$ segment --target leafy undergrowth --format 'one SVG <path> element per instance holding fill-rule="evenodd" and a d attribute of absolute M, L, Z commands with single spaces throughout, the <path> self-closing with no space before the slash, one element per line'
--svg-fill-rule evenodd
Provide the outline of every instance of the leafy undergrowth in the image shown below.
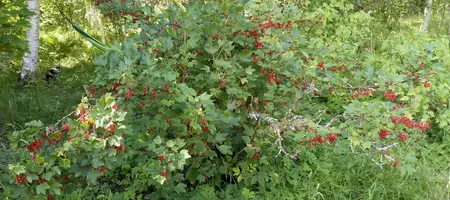
<path fill-rule="evenodd" d="M 446 170 L 450 145 L 450 141 L 442 141 L 438 144 L 430 144 L 422 141 L 427 150 L 411 159 L 414 169 L 408 172 L 408 166 L 402 163 L 395 167 L 387 165 L 382 169 L 378 167 L 364 154 L 352 154 L 349 148 L 336 148 L 332 146 L 319 146 L 305 149 L 295 161 L 286 157 L 270 158 L 270 165 L 263 165 L 263 170 L 271 172 L 270 180 L 266 180 L 264 187 L 254 188 L 248 188 L 242 184 L 238 184 L 234 177 L 223 183 L 219 187 L 208 184 L 201 185 L 194 188 L 188 188 L 188 192 L 173 196 L 172 199 L 191 199 L 195 200 L 208 199 L 308 199 L 442 199 L 449 196 L 447 188 L 448 174 Z M 47 124 L 53 123 L 73 111 L 84 91 L 82 86 L 92 77 L 94 66 L 87 65 L 71 68 L 64 68 L 56 82 L 47 83 L 40 78 L 33 84 L 24 88 L 17 87 L 13 84 L 16 77 L 15 73 L 3 74 L 0 92 L 0 108 L 3 112 L 2 117 L 3 124 L 2 135 L 9 131 L 22 128 L 18 125 L 34 119 L 40 119 Z M 0 136 L 0 181 L 0 190 L 8 183 L 7 164 L 15 162 L 14 154 L 9 148 L 6 140 Z M 86 187 L 61 197 L 69 199 L 90 199 L 103 196 L 111 199 L 114 195 L 110 193 L 98 194 L 96 188 Z M 345 142 L 339 142 L 336 146 L 344 146 Z M 39 71 L 37 77 L 42 77 L 43 72 Z M 399 151 L 408 151 L 408 149 L 399 149 Z M 119 188 L 110 188 L 107 190 L 115 190 Z"/>

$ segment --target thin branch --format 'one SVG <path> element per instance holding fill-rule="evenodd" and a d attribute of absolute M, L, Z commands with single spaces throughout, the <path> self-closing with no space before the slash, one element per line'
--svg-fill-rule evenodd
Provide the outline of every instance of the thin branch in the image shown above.
<path fill-rule="evenodd" d="M 380 85 L 367 85 L 357 86 L 353 86 L 347 82 L 343 83 L 347 85 L 348 86 L 335 86 L 331 88 L 340 89 L 338 88 L 345 89 L 355 90 L 364 89 L 375 89 L 380 87 Z M 404 79 L 403 81 L 397 82 L 392 83 L 391 85 L 395 85 L 407 82 L 407 81 L 415 79 L 416 77 L 412 77 L 414 76 Z M 428 74 L 415 74 L 417 75 L 417 78 L 419 78 L 427 76 L 432 76 L 436 74 L 433 72 L 432 72 Z"/>
<path fill-rule="evenodd" d="M 67 118 L 72 115 L 75 111 L 73 111 L 58 121 L 55 125 L 55 127 L 57 127 L 59 123 L 60 123 Z"/>
<path fill-rule="evenodd" d="M 322 114 L 326 113 L 326 110 L 319 110 L 317 114 L 319 115 L 312 121 L 317 121 L 316 124 L 317 122 L 317 124 L 320 123 L 321 119 L 319 118 L 323 115 Z M 316 120 L 320 120 L 318 121 Z"/>
<path fill-rule="evenodd" d="M 344 115 L 340 115 L 336 116 L 329 121 L 329 122 L 323 127 L 328 129 L 333 123 L 339 120 L 346 119 L 354 117 L 365 117 L 364 115 L 360 114 L 342 114 Z"/>
<path fill-rule="evenodd" d="M 267 122 L 276 135 L 277 137 L 276 141 L 273 143 L 278 145 L 278 150 L 279 150 L 276 156 L 274 157 L 277 157 L 282 153 L 292 158 L 296 158 L 297 156 L 297 154 L 291 154 L 293 155 L 288 154 L 284 148 L 283 147 L 283 143 L 282 145 L 283 138 L 281 135 L 281 131 L 276 122 L 278 122 L 278 120 L 274 118 L 270 117 L 262 117 L 259 113 L 253 112 L 254 113 L 250 113 L 249 116 L 250 118 L 255 120 L 258 121 L 262 119 L 262 120 Z"/>
<path fill-rule="evenodd" d="M 381 163 L 376 162 L 374 159 L 371 159 L 374 163 L 382 169 L 383 169 L 383 164 Z"/>
<path fill-rule="evenodd" d="M 398 144 L 396 143 L 383 147 L 377 147 L 374 145 L 371 146 L 376 149 L 378 151 L 385 151 L 389 149 L 390 148 L 392 148 L 396 146 Z"/>

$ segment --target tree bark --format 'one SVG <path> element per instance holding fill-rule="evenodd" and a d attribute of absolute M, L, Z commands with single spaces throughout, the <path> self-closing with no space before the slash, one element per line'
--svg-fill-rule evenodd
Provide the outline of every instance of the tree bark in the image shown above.
<path fill-rule="evenodd" d="M 433 1 L 431 0 L 427 0 L 427 6 L 424 11 L 424 21 L 420 28 L 420 31 L 427 31 L 427 30 L 429 23 L 430 18 L 432 9 L 432 5 Z"/>
<path fill-rule="evenodd" d="M 450 20 L 448 20 L 449 24 L 448 22 L 448 35 L 450 41 Z M 450 19 L 450 2 L 448 5 L 448 13 Z"/>
<path fill-rule="evenodd" d="M 22 69 L 19 78 L 19 83 L 27 84 L 30 79 L 35 79 L 35 74 L 37 66 L 38 58 L 39 36 L 39 0 L 27 0 L 27 7 L 30 11 L 35 12 L 35 15 L 29 17 L 29 21 L 30 25 L 26 32 L 26 41 L 28 45 L 28 52 L 25 52 L 22 63 Z"/>

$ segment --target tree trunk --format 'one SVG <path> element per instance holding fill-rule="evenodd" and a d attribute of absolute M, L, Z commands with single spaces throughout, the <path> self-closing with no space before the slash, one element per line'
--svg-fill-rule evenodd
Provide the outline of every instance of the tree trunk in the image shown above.
<path fill-rule="evenodd" d="M 428 27 L 431 14 L 432 5 L 433 1 L 431 0 L 427 0 L 427 6 L 424 11 L 424 21 L 420 28 L 420 31 L 427 31 L 427 29 Z"/>
<path fill-rule="evenodd" d="M 36 13 L 29 18 L 30 27 L 26 30 L 26 41 L 28 45 L 28 52 L 25 52 L 23 57 L 22 68 L 19 78 L 19 83 L 27 84 L 30 79 L 35 79 L 35 74 L 37 66 L 38 58 L 39 36 L 39 0 L 27 0 L 27 8 L 31 11 Z"/>

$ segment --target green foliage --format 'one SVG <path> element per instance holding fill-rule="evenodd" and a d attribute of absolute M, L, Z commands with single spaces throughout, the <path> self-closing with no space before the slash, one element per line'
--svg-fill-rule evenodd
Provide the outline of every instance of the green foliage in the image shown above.
<path fill-rule="evenodd" d="M 89 199 L 99 196 L 109 199 L 298 199 L 306 198 L 341 199 L 441 199 L 449 195 L 443 192 L 445 182 L 435 183 L 432 178 L 437 174 L 427 168 L 442 163 L 420 151 L 425 144 L 428 134 L 443 140 L 448 129 L 449 80 L 447 71 L 450 64 L 448 39 L 435 40 L 424 34 L 393 34 L 383 41 L 378 51 L 361 51 L 361 46 L 371 39 L 371 24 L 375 21 L 368 13 L 350 12 L 354 6 L 338 1 L 323 4 L 313 10 L 300 9 L 294 4 L 280 4 L 274 1 L 195 1 L 169 6 L 163 12 L 150 1 L 128 1 L 101 2 L 100 9 L 113 9 L 113 13 L 125 18 L 125 25 L 130 32 L 122 44 L 96 58 L 93 62 L 97 65 L 94 83 L 98 89 L 89 89 L 74 113 L 49 127 L 36 120 L 26 124 L 23 130 L 14 131 L 9 138 L 20 159 L 9 165 L 11 183 L 8 195 L 17 198 L 35 197 L 45 199 L 47 195 Z M 447 146 L 431 146 L 434 151 L 445 153 Z"/>
<path fill-rule="evenodd" d="M 39 65 L 41 69 L 46 70 L 50 68 L 55 65 L 59 65 L 70 68 L 87 65 L 85 63 L 90 63 L 92 59 L 92 56 L 97 54 L 101 51 L 94 47 L 88 42 L 84 40 L 82 36 L 77 32 L 73 30 L 67 31 L 63 29 L 55 29 L 55 30 L 41 34 L 40 38 L 40 42 L 42 47 L 39 53 Z M 82 74 L 78 74 L 85 76 L 87 73 L 80 70 Z M 90 79 L 82 79 L 88 81 Z"/>
<path fill-rule="evenodd" d="M 34 14 L 27 9 L 26 5 L 26 1 L 22 0 L 14 1 L 10 0 L 2 1 L 0 3 L 1 10 L 0 15 L 0 67 L 5 67 L 7 61 L 18 57 L 22 56 L 24 51 L 27 49 L 27 46 L 23 36 L 25 35 L 25 29 L 28 25 L 27 19 Z"/>

